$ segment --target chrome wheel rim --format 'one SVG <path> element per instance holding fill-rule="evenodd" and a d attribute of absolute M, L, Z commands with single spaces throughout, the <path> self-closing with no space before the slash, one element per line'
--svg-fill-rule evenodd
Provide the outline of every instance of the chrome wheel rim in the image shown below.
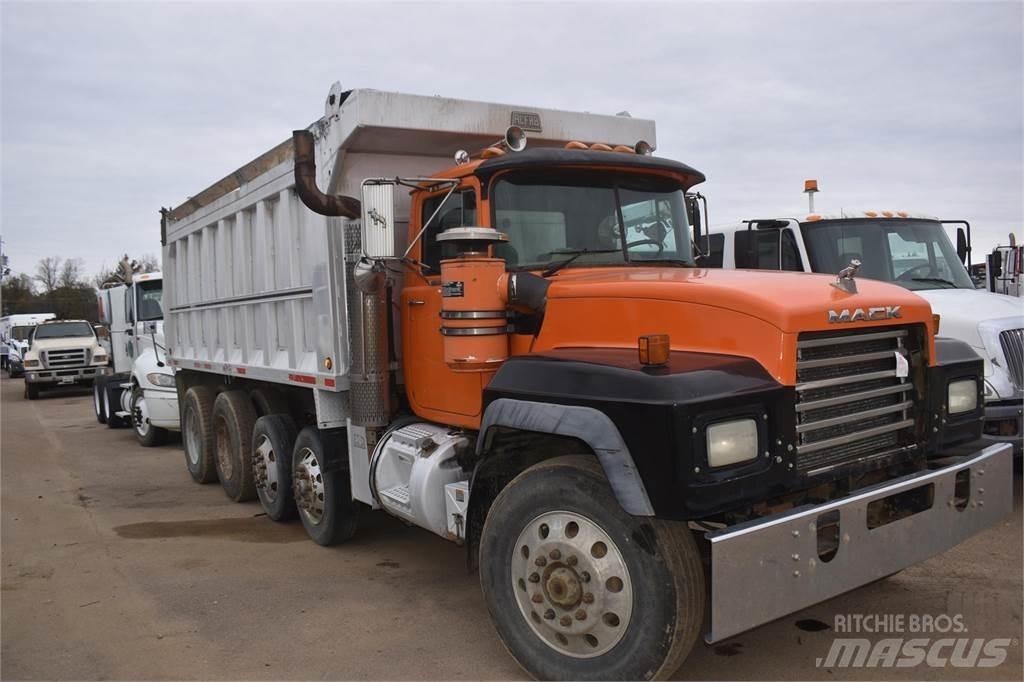
<path fill-rule="evenodd" d="M 304 448 L 296 454 L 296 460 L 293 477 L 293 486 L 294 496 L 300 513 L 307 522 L 313 525 L 317 525 L 322 521 L 325 508 L 325 499 L 322 469 L 316 454 L 309 448 Z"/>
<path fill-rule="evenodd" d="M 629 573 L 621 552 L 605 531 L 596 523 L 583 515 L 566 511 L 551 511 L 536 517 L 520 532 L 511 559 L 512 588 L 522 615 L 535 634 L 547 645 L 562 654 L 577 658 L 591 658 L 602 655 L 617 645 L 628 629 L 633 607 L 633 593 Z"/>
<path fill-rule="evenodd" d="M 269 438 L 265 435 L 261 435 L 254 448 L 254 476 L 257 487 L 268 503 L 272 503 L 276 500 L 280 484 L 276 462 L 277 457 Z"/>
<path fill-rule="evenodd" d="M 144 395 L 140 391 L 133 397 L 132 404 L 132 417 L 136 432 L 141 437 L 146 437 L 150 430 L 151 426 L 149 422 Z"/>
<path fill-rule="evenodd" d="M 97 417 L 101 416 L 102 412 L 102 408 L 100 394 L 98 386 L 94 385 L 94 407 Z"/>
<path fill-rule="evenodd" d="M 185 412 L 185 419 L 184 430 L 186 447 L 185 449 L 188 460 L 193 467 L 198 465 L 200 456 L 199 452 L 201 440 L 199 433 L 199 429 L 198 418 L 194 410 L 188 409 Z"/>

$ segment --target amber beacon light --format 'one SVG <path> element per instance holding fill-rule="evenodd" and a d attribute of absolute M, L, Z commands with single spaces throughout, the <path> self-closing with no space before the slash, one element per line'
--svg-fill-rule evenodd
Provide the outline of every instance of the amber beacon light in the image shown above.
<path fill-rule="evenodd" d="M 653 334 L 640 336 L 638 340 L 639 356 L 639 360 L 642 365 L 649 366 L 660 366 L 667 365 L 669 361 L 670 345 L 670 339 L 668 334 Z"/>

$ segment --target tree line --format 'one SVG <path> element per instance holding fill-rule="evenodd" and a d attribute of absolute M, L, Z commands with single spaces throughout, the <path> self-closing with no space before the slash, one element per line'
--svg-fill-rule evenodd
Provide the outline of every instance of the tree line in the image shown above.
<path fill-rule="evenodd" d="M 120 266 L 120 261 L 109 267 L 104 267 L 90 278 L 86 273 L 82 259 L 51 256 L 39 260 L 33 274 L 19 273 L 5 273 L 0 290 L 0 311 L 5 315 L 28 313 L 54 313 L 59 319 L 81 319 L 97 322 L 98 316 L 96 290 L 117 273 Z M 160 269 L 159 260 L 150 253 L 135 259 L 139 272 L 154 272 Z"/>

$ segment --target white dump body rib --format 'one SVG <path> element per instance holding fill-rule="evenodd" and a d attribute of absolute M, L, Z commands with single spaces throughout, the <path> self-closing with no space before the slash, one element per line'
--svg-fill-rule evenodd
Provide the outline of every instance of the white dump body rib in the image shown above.
<path fill-rule="evenodd" d="M 349 360 L 345 281 L 345 219 L 324 217 L 307 210 L 295 193 L 290 142 L 281 144 L 167 213 L 163 254 L 165 330 L 171 362 L 175 367 L 338 391 L 346 390 Z M 571 140 L 631 145 L 641 139 L 656 145 L 653 121 L 639 119 L 364 90 L 344 92 L 336 84 L 328 96 L 324 117 L 308 127 L 315 135 L 318 184 L 325 192 L 358 197 L 361 183 L 367 177 L 425 177 L 453 165 L 453 155 L 459 148 L 474 152 L 501 138 L 512 122 L 526 129 L 531 146 L 560 146 Z M 404 242 L 408 217 L 408 194 L 395 192 L 404 205 L 396 206 L 397 235 Z"/>

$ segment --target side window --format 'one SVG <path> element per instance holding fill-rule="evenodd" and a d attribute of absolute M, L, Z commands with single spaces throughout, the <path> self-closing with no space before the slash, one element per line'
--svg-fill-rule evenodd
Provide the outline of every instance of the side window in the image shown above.
<path fill-rule="evenodd" d="M 780 265 L 779 250 L 779 232 L 776 230 L 757 230 L 755 233 L 755 263 L 753 267 L 757 269 L 778 270 Z"/>
<path fill-rule="evenodd" d="M 700 239 L 701 251 L 709 255 L 698 258 L 698 265 L 702 267 L 715 268 L 721 268 L 723 265 L 723 255 L 724 251 L 725 237 L 723 233 L 711 233 L 709 236 L 701 235 Z"/>
<path fill-rule="evenodd" d="M 125 314 L 125 321 L 130 324 L 134 322 L 134 312 L 133 307 L 134 291 L 126 291 L 124 296 Z"/>
<path fill-rule="evenodd" d="M 791 230 L 786 229 L 781 232 L 781 269 L 789 271 L 803 271 L 800 255 L 795 238 Z"/>
<path fill-rule="evenodd" d="M 438 234 L 450 228 L 477 225 L 476 196 L 474 189 L 466 189 L 453 193 L 444 204 L 440 212 L 430 224 L 422 237 L 422 263 L 428 267 L 430 273 L 436 274 L 440 272 L 440 261 L 455 256 L 453 245 L 436 241 Z M 428 199 L 422 204 L 421 225 L 425 224 L 441 204 L 447 193 L 442 193 Z"/>

